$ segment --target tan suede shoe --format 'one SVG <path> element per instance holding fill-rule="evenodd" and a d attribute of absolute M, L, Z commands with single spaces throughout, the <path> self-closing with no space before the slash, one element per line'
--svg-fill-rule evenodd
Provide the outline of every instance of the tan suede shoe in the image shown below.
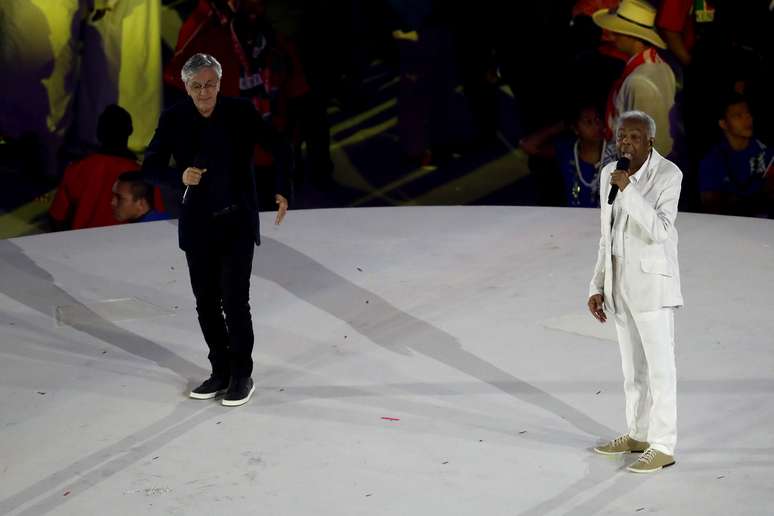
<path fill-rule="evenodd" d="M 649 447 L 648 443 L 635 440 L 627 435 L 623 435 L 606 444 L 594 448 L 595 452 L 605 455 L 618 455 L 628 453 L 642 453 Z"/>
<path fill-rule="evenodd" d="M 630 465 L 626 470 L 637 473 L 652 473 L 675 464 L 674 457 L 661 452 L 652 448 L 648 448 L 638 459 L 637 461 Z"/>

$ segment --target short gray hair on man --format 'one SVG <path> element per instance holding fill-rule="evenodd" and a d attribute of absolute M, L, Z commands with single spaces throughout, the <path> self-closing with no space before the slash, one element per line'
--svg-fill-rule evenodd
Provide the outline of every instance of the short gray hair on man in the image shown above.
<path fill-rule="evenodd" d="M 647 128 L 648 138 L 655 138 L 656 134 L 656 124 L 654 119 L 644 111 L 632 110 L 630 111 L 626 111 L 617 118 L 615 130 L 616 134 L 625 121 L 632 120 L 642 123 Z"/>
<path fill-rule="evenodd" d="M 201 70 L 205 68 L 212 68 L 215 72 L 219 81 L 222 75 L 222 68 L 220 63 L 212 55 L 201 53 L 197 53 L 190 57 L 183 66 L 181 70 L 181 77 L 184 84 L 188 83 L 189 80 Z"/>

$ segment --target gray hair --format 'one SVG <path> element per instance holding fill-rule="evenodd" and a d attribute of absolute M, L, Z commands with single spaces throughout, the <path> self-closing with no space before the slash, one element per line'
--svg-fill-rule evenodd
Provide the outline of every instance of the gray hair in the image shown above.
<path fill-rule="evenodd" d="M 222 68 L 220 63 L 211 55 L 202 53 L 197 53 L 190 57 L 183 66 L 181 70 L 181 76 L 183 83 L 187 84 L 196 73 L 205 68 L 210 68 L 214 70 L 219 81 L 222 75 Z"/>
<path fill-rule="evenodd" d="M 615 131 L 616 134 L 625 121 L 632 120 L 642 123 L 647 128 L 648 138 L 655 138 L 656 134 L 656 124 L 654 119 L 644 111 L 632 110 L 625 112 L 619 116 L 616 122 Z"/>

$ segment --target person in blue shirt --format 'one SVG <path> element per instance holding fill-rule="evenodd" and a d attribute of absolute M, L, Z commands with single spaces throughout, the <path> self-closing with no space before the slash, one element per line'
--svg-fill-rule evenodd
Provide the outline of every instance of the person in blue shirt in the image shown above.
<path fill-rule="evenodd" d="M 723 134 L 723 138 L 707 155 L 700 163 L 699 179 L 702 205 L 705 212 L 744 216 L 767 216 L 774 219 L 774 170 L 772 166 L 774 162 L 774 149 L 753 137 L 753 118 L 747 102 L 743 96 L 733 92 L 721 105 L 718 124 Z"/>
<path fill-rule="evenodd" d="M 599 176 L 602 165 L 601 161 L 604 144 L 604 126 L 598 109 L 592 105 L 584 105 L 575 111 L 569 122 L 573 135 L 567 138 L 560 138 L 556 144 L 556 158 L 561 171 L 564 184 L 567 206 L 574 207 L 599 207 Z"/>
<path fill-rule="evenodd" d="M 144 181 L 144 176 L 138 170 L 121 174 L 113 185 L 111 204 L 114 217 L 121 223 L 147 222 L 161 220 L 166 220 L 170 217 L 166 213 L 156 211 L 154 204 L 154 190 L 153 186 Z"/>
<path fill-rule="evenodd" d="M 559 172 L 561 176 L 563 205 L 570 207 L 599 207 L 599 179 L 601 168 L 605 164 L 602 160 L 606 143 L 604 139 L 604 126 L 599 108 L 593 100 L 579 99 L 572 103 L 564 121 L 544 128 L 526 137 L 519 142 L 520 148 L 529 155 L 552 161 L 551 173 Z"/>

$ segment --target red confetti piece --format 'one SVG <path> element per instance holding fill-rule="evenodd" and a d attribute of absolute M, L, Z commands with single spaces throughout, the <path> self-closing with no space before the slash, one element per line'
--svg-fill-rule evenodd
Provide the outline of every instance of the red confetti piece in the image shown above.
<path fill-rule="evenodd" d="M 389 421 L 400 421 L 400 419 L 399 418 L 383 417 L 381 419 Z"/>

